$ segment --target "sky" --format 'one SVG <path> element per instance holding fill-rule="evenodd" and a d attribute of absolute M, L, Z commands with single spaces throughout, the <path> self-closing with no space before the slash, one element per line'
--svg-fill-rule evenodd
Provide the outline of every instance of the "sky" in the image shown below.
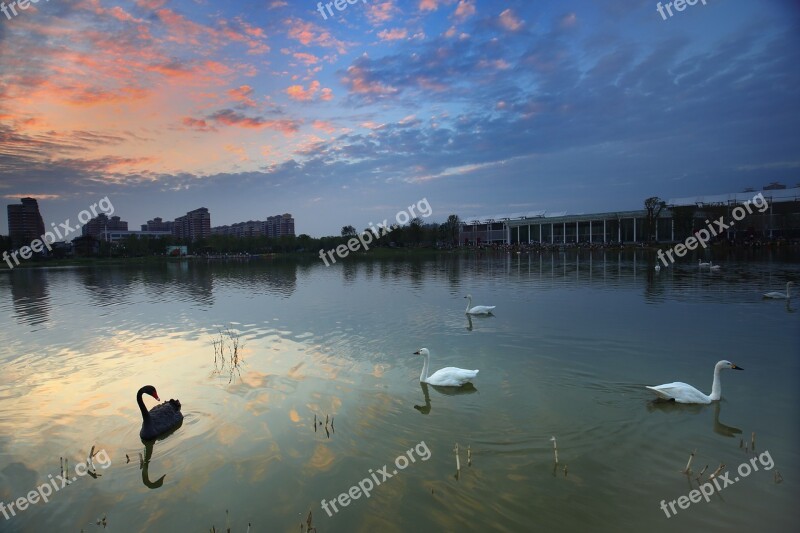
<path fill-rule="evenodd" d="M 653 0 L 530 1 L 440 0 L 358 0 L 330 13 L 311 0 L 214 1 L 210 0 L 42 0 L 0 17 L 0 196 L 7 205 L 24 196 L 37 197 L 46 226 L 71 219 L 106 196 L 131 230 L 157 216 L 169 221 L 201 206 L 210 209 L 212 227 L 292 212 L 298 234 L 335 235 L 345 224 L 364 229 L 426 199 L 432 212 L 425 222 L 527 211 L 584 213 L 639 209 L 648 196 L 667 198 L 741 191 L 779 181 L 791 187 L 800 184 L 800 9 L 796 0 L 701 0 L 664 18 Z M 6 215 L 0 216 L 0 234 L 8 234 Z"/>

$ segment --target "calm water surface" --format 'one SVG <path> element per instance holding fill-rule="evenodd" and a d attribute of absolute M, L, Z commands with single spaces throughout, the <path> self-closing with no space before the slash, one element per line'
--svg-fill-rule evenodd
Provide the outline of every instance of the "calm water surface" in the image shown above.
<path fill-rule="evenodd" d="M 645 253 L 597 252 L 592 253 L 445 255 L 428 258 L 349 261 L 326 269 L 321 263 L 263 259 L 237 263 L 174 262 L 145 267 L 19 269 L 0 273 L 0 500 L 7 505 L 60 473 L 60 457 L 68 458 L 70 472 L 94 446 L 111 460 L 97 478 L 85 476 L 6 520 L 0 513 L 0 531 L 96 531 L 96 519 L 106 517 L 108 531 L 206 531 L 227 526 L 237 532 L 297 532 L 311 510 L 317 532 L 590 531 L 797 531 L 800 460 L 800 303 L 761 300 L 761 294 L 800 279 L 797 251 L 726 257 L 718 274 L 687 264 L 655 273 Z M 699 486 L 681 474 L 693 449 L 695 474 L 708 464 L 704 479 L 723 462 L 733 482 L 738 465 L 758 456 L 775 463 L 769 472 L 764 465 L 720 492 L 667 518 L 660 506 Z M 134 394 L 144 384 L 154 384 L 163 399 L 180 398 L 186 420 L 176 432 L 146 450 L 138 436 L 141 420 Z M 723 401 L 707 406 L 654 405 L 646 386 L 681 380 L 710 393 L 713 365 L 723 357 L 746 369 L 722 373 Z M 421 357 L 411 354 L 421 346 L 431 349 L 432 370 L 449 365 L 481 370 L 473 388 L 459 393 L 420 386 Z M 395 458 L 416 446 L 429 454 L 330 516 L 320 507 L 387 464 L 391 474 Z M 233 375 L 216 360 L 213 342 L 226 328 L 239 342 L 244 362 Z M 478 304 L 498 306 L 494 317 L 465 318 L 466 293 Z M 756 456 L 742 449 L 756 433 Z M 555 468 L 551 436 L 557 437 L 559 465 Z M 456 476 L 455 443 L 460 448 L 460 473 Z M 150 457 L 142 470 L 139 455 Z"/>

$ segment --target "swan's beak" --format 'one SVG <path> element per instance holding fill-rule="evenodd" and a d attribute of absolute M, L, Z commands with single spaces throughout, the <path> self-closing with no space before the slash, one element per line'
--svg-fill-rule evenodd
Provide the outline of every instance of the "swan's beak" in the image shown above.
<path fill-rule="evenodd" d="M 417 351 L 412 354 L 416 355 L 421 355 L 420 352 L 421 351 Z"/>
<path fill-rule="evenodd" d="M 731 368 L 737 370 L 744 370 L 743 368 L 738 366 L 734 364 L 732 364 Z"/>
<path fill-rule="evenodd" d="M 158 401 L 160 401 L 160 399 L 155 391 L 153 394 L 153 397 Z"/>

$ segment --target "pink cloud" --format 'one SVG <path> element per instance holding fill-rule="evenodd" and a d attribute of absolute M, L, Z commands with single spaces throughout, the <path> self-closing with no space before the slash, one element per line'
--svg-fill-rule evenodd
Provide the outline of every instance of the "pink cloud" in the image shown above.
<path fill-rule="evenodd" d="M 394 4 L 394 0 L 388 0 L 386 1 L 369 4 L 367 8 L 367 16 L 373 24 L 382 24 L 391 20 L 395 13 L 399 13 L 400 11 Z"/>
<path fill-rule="evenodd" d="M 336 128 L 331 122 L 320 120 L 314 120 L 312 124 L 314 128 L 325 132 L 331 134 L 335 132 Z"/>
<path fill-rule="evenodd" d="M 267 120 L 261 117 L 248 117 L 231 110 L 221 110 L 212 114 L 209 119 L 222 125 L 229 126 L 233 126 L 248 129 L 270 129 L 282 132 L 287 135 L 293 134 L 298 131 L 300 125 L 297 121 L 284 119 L 280 120 Z"/>
<path fill-rule="evenodd" d="M 378 33 L 378 37 L 385 41 L 400 40 L 407 38 L 407 30 L 398 28 L 396 29 L 388 30 L 384 30 Z"/>
<path fill-rule="evenodd" d="M 197 119 L 190 117 L 186 117 L 182 119 L 182 124 L 187 127 L 197 131 L 205 132 L 218 131 L 213 126 L 207 123 L 207 121 L 201 119 Z"/>
<path fill-rule="evenodd" d="M 438 5 L 437 0 L 420 0 L 419 2 L 418 9 L 421 11 L 435 11 L 438 9 Z"/>
<path fill-rule="evenodd" d="M 355 66 L 350 66 L 342 80 L 345 85 L 348 85 L 351 91 L 358 94 L 368 94 L 381 96 L 385 96 L 397 93 L 398 91 L 395 87 L 384 85 L 377 81 L 371 81 L 367 79 L 367 74 L 361 67 Z"/>
<path fill-rule="evenodd" d="M 338 53 L 343 54 L 347 52 L 347 48 L 345 43 L 335 38 L 327 31 L 312 23 L 304 21 L 300 19 L 287 19 L 284 24 L 288 26 L 287 33 L 289 37 L 296 40 L 302 44 L 307 46 L 314 44 L 326 48 L 331 48 L 336 49 Z"/>
<path fill-rule="evenodd" d="M 321 99 L 325 101 L 332 99 L 332 91 L 328 88 L 321 88 L 320 82 L 316 80 L 312 81 L 307 90 L 301 85 L 292 85 L 285 90 L 286 94 L 293 100 L 298 101 L 312 101 L 318 91 L 322 90 Z"/>
<path fill-rule="evenodd" d="M 472 16 L 476 13 L 476 8 L 473 0 L 459 0 L 456 10 L 454 14 L 455 18 L 459 21 L 463 21 Z"/>
<path fill-rule="evenodd" d="M 319 58 L 313 54 L 300 52 L 297 52 L 292 54 L 294 58 L 302 62 L 306 65 L 311 65 L 315 64 L 319 62 Z"/>
<path fill-rule="evenodd" d="M 255 101 L 251 97 L 254 91 L 249 85 L 243 85 L 237 88 L 231 89 L 227 93 L 230 98 L 236 102 L 248 107 L 256 107 L 257 105 Z"/>
<path fill-rule="evenodd" d="M 523 22 L 519 18 L 518 19 L 510 8 L 505 10 L 501 13 L 499 17 L 501 26 L 507 30 L 513 32 L 519 30 L 523 26 Z"/>

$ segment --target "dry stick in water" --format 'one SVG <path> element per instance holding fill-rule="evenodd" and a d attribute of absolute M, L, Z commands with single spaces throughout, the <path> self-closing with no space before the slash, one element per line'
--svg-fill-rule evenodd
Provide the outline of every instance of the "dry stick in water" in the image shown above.
<path fill-rule="evenodd" d="M 460 472 L 460 463 L 459 450 L 458 443 L 456 443 L 455 446 L 454 450 L 456 455 L 457 471 L 458 472 Z"/>
<path fill-rule="evenodd" d="M 691 468 L 691 464 L 696 452 L 696 450 L 692 451 L 691 453 L 685 469 L 683 471 L 684 474 L 688 476 L 692 474 Z"/>
<path fill-rule="evenodd" d="M 712 478 L 713 479 L 725 468 L 725 464 L 723 463 L 721 463 L 717 469 L 709 476 L 709 482 Z"/>
<path fill-rule="evenodd" d="M 471 466 L 471 452 L 470 445 L 468 445 L 467 454 L 468 462 L 468 466 Z"/>
<path fill-rule="evenodd" d="M 707 470 L 708 466 L 709 465 L 705 465 L 705 466 L 701 471 L 695 480 L 699 483 L 705 471 Z"/>
<path fill-rule="evenodd" d="M 751 451 L 755 453 L 755 432 L 752 432 L 751 437 Z"/>
<path fill-rule="evenodd" d="M 553 442 L 554 454 L 554 458 L 555 464 L 558 464 L 558 459 L 557 444 L 556 437 L 552 435 L 551 440 Z"/>

